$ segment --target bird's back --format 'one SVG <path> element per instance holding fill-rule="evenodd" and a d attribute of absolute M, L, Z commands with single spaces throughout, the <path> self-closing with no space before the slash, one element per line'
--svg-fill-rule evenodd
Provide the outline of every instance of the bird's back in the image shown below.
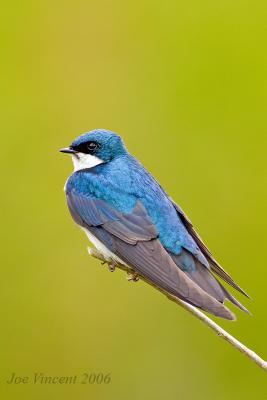
<path fill-rule="evenodd" d="M 140 200 L 158 231 L 160 241 L 167 249 L 175 254 L 179 254 L 182 246 L 193 253 L 200 252 L 197 245 L 186 229 L 174 207 L 172 202 L 167 194 L 153 176 L 132 156 L 128 154 L 112 161 L 106 164 L 102 164 L 90 169 L 75 172 L 69 179 L 66 187 L 67 192 L 73 190 L 81 193 L 87 196 L 95 197 L 106 201 L 122 213 L 130 213 L 135 206 L 137 201 Z"/>

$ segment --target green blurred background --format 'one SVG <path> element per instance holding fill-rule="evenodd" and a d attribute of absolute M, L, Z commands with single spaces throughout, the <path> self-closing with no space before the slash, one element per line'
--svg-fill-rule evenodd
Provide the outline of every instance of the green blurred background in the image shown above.
<path fill-rule="evenodd" d="M 186 399 L 267 399 L 266 375 L 255 365 L 183 310 L 143 283 L 129 284 L 122 272 L 110 273 L 86 253 L 87 239 L 69 217 L 62 186 L 72 170 L 71 159 L 58 153 L 58 149 L 69 144 L 78 134 L 96 128 L 109 128 L 121 134 L 130 150 L 158 179 L 188 214 L 219 261 L 252 297 L 253 301 L 242 299 L 255 316 L 250 317 L 237 311 L 238 322 L 220 321 L 222 326 L 266 358 L 267 315 L 266 310 L 266 194 L 264 179 L 266 174 L 267 6 L 266 1 L 109 1 L 32 1 L 5 2 L 2 7 L 1 42 L 1 172 L 1 263 L 2 267 L 1 356 L 1 390 L 3 399 Z M 8 385 L 4 382 L 14 372 L 23 376 L 41 372 L 47 375 L 71 375 L 97 371 L 111 372 L 111 383 L 107 385 Z"/>

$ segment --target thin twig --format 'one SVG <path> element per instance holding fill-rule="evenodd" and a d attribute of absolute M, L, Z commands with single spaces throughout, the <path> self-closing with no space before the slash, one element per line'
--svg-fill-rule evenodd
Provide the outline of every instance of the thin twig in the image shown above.
<path fill-rule="evenodd" d="M 217 324 L 197 308 L 183 301 L 176 297 L 171 295 L 160 288 L 145 278 L 139 275 L 139 278 L 151 285 L 168 297 L 172 301 L 176 303 L 192 314 L 201 321 L 214 331 L 215 331 L 217 335 L 229 343 L 238 350 L 249 358 L 254 362 L 261 368 L 267 372 L 267 362 L 260 357 L 253 351 L 245 346 Z M 105 263 L 109 263 L 110 261 L 106 259 L 102 253 L 95 249 L 88 248 L 88 251 L 91 256 Z M 125 271 L 128 273 L 134 274 L 134 271 L 125 265 L 121 264 L 116 264 L 116 267 Z"/>

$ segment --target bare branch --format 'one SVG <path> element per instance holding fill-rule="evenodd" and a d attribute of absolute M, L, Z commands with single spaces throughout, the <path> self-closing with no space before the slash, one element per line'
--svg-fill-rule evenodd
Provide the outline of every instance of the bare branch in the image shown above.
<path fill-rule="evenodd" d="M 254 362 L 261 368 L 267 372 L 267 362 L 260 357 L 253 351 L 245 346 L 217 324 L 206 315 L 202 311 L 195 307 L 166 292 L 145 278 L 139 275 L 139 278 L 151 285 L 168 297 L 172 301 L 176 303 L 192 314 L 201 321 L 214 331 L 215 331 L 218 336 L 225 340 L 242 353 L 244 354 Z M 102 253 L 95 249 L 89 248 L 88 247 L 88 251 L 91 256 L 105 263 L 110 263 L 110 260 L 107 260 Z M 136 273 L 133 270 L 126 266 L 122 264 L 116 264 L 116 267 L 125 271 L 133 275 Z"/>

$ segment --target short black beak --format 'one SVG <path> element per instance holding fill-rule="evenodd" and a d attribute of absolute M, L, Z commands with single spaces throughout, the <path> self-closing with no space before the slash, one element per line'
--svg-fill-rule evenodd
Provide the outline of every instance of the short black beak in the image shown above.
<path fill-rule="evenodd" d="M 75 153 L 75 149 L 74 151 L 71 147 L 68 147 L 60 149 L 60 152 L 64 153 L 73 154 Z"/>

